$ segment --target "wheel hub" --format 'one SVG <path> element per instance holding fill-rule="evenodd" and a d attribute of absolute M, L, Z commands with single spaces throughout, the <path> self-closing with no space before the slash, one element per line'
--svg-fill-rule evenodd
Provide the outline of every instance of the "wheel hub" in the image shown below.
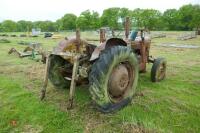
<path fill-rule="evenodd" d="M 112 96 L 117 97 L 123 95 L 123 94 L 128 86 L 130 78 L 129 80 L 129 73 L 126 66 L 122 64 L 121 64 L 119 65 L 113 69 L 113 70 L 110 77 L 109 82 L 109 92 L 110 92 Z"/>
<path fill-rule="evenodd" d="M 161 64 L 159 68 L 158 67 L 157 77 L 158 79 L 162 79 L 165 75 L 165 70 L 166 68 L 164 64 Z"/>

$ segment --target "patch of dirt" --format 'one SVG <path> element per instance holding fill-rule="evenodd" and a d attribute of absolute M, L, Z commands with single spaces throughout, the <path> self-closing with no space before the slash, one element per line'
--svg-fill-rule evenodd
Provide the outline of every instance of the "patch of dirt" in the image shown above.
<path fill-rule="evenodd" d="M 200 85 L 200 80 L 196 80 L 192 82 L 195 84 L 196 85 Z"/>
<path fill-rule="evenodd" d="M 8 67 L 12 65 L 14 65 L 14 63 L 9 62 L 5 62 L 0 64 L 1 67 L 8 66 Z"/>
<path fill-rule="evenodd" d="M 15 67 L 12 66 L 10 67 L 4 67 L 0 68 L 0 74 L 6 74 L 11 75 L 15 73 L 20 73 L 24 71 L 19 69 L 21 68 L 14 66 Z"/>
<path fill-rule="evenodd" d="M 186 51 L 184 49 L 178 48 L 178 49 L 175 50 L 179 51 Z"/>
<path fill-rule="evenodd" d="M 158 132 L 154 130 L 150 130 L 143 128 L 145 127 L 135 125 L 133 124 L 127 123 L 126 125 L 126 123 L 122 125 L 123 133 L 154 133 Z"/>
<path fill-rule="evenodd" d="M 193 69 L 189 67 L 195 66 L 199 66 L 200 65 L 200 61 L 198 59 L 194 60 L 196 59 L 191 59 L 187 61 L 183 61 L 180 63 L 186 65 L 189 69 Z"/>
<path fill-rule="evenodd" d="M 15 128 L 10 132 L 13 133 L 41 133 L 43 131 L 43 127 L 38 125 L 23 125 L 25 126 L 21 129 Z M 13 127 L 17 126 L 17 121 L 13 121 L 15 120 L 11 121 L 11 124 L 14 124 L 11 126 L 15 126 Z"/>
<path fill-rule="evenodd" d="M 144 95 L 144 93 L 142 92 L 138 92 L 134 95 L 136 96 L 140 96 L 143 97 Z"/>
<path fill-rule="evenodd" d="M 43 130 L 42 126 L 36 125 L 38 126 L 29 125 L 25 125 L 23 129 L 22 133 L 41 133 Z"/>
<path fill-rule="evenodd" d="M 178 113 L 182 112 L 182 113 L 186 112 L 190 112 L 190 108 L 186 105 L 188 104 L 183 101 L 175 97 L 170 96 L 166 98 L 165 99 L 166 102 L 170 103 L 171 107 L 170 105 L 169 110 L 177 113 L 180 112 Z"/>
<path fill-rule="evenodd" d="M 115 114 L 104 114 L 95 110 L 93 106 L 87 104 L 85 108 L 84 106 L 84 113 L 80 114 L 82 116 L 81 120 L 83 121 L 84 127 L 84 133 L 94 133 L 98 132 L 107 133 L 112 133 L 116 132 L 125 133 L 155 133 L 155 131 L 147 129 L 146 129 L 142 126 L 131 123 L 121 121 L 115 122 L 117 121 L 113 121 L 113 119 L 115 116 Z M 76 114 L 77 113 L 73 112 L 73 116 L 75 116 L 74 113 Z M 71 115 L 71 112 L 70 113 Z"/>
<path fill-rule="evenodd" d="M 36 80 L 37 79 L 39 80 L 43 79 L 45 71 L 45 66 L 40 64 L 36 64 L 36 65 L 31 66 L 24 72 L 28 75 L 28 79 L 32 80 Z"/>
<path fill-rule="evenodd" d="M 5 38 L 1 39 L 0 38 L 0 43 L 10 43 L 11 41 Z"/>
<path fill-rule="evenodd" d="M 151 88 L 150 88 L 143 88 L 145 89 L 137 93 L 142 93 L 144 95 L 142 96 L 151 95 L 153 92 Z"/>
<path fill-rule="evenodd" d="M 159 45 L 156 46 L 168 47 L 179 48 L 183 49 L 181 48 L 185 48 L 194 49 L 199 48 L 199 46 L 197 46 L 190 44 L 183 44 L 169 43 L 163 43 Z"/>
<path fill-rule="evenodd" d="M 84 133 L 98 132 L 107 133 L 117 132 L 124 133 L 155 133 L 157 132 L 153 130 L 145 129 L 144 127 L 136 125 L 129 123 L 115 123 L 115 124 L 110 122 L 109 124 L 109 122 L 89 121 L 88 121 L 87 125 L 85 127 Z"/>

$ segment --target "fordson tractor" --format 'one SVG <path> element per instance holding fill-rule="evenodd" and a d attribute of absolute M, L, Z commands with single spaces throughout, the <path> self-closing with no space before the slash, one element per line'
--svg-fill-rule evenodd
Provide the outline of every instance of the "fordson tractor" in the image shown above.
<path fill-rule="evenodd" d="M 96 108 L 103 112 L 111 112 L 119 109 L 125 106 L 133 99 L 136 92 L 139 74 L 146 72 L 146 67 L 147 63 L 152 63 L 151 76 L 151 82 L 158 82 L 164 79 L 166 75 L 166 59 L 162 58 L 154 58 L 149 55 L 151 40 L 145 33 L 144 30 L 135 31 L 130 33 L 130 20 L 127 16 L 125 24 L 125 38 L 120 38 L 114 37 L 106 39 L 105 36 L 105 32 L 102 28 L 100 31 L 100 44 L 92 44 L 88 42 L 83 39 L 81 39 L 79 30 L 76 31 L 76 37 L 71 39 L 66 39 L 60 42 L 57 47 L 54 48 L 51 54 L 47 57 L 46 66 L 46 72 L 44 80 L 44 84 L 41 91 L 41 99 L 44 99 L 48 81 L 49 79 L 56 89 L 57 88 L 69 89 L 69 101 L 68 108 L 73 108 L 75 90 L 76 86 L 85 83 L 89 83 L 89 91 L 92 99 Z"/>

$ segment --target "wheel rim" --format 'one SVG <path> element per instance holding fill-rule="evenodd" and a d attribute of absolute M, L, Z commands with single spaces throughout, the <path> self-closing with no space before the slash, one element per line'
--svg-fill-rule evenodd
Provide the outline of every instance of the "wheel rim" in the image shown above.
<path fill-rule="evenodd" d="M 108 83 L 108 93 L 110 98 L 112 102 L 118 102 L 122 100 L 128 94 L 132 87 L 134 80 L 134 71 L 132 66 L 127 62 L 123 62 L 114 67 L 110 75 Z"/>
<path fill-rule="evenodd" d="M 163 79 L 165 76 L 166 69 L 166 65 L 163 61 L 162 65 L 161 63 L 157 71 L 157 75 L 156 76 L 158 81 Z"/>

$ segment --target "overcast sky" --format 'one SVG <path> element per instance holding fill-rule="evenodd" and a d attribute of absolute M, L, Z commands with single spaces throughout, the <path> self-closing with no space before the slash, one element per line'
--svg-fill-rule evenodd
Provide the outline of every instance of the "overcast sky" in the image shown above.
<path fill-rule="evenodd" d="M 170 8 L 175 8 L 177 9 L 182 6 L 182 5 L 191 3 L 194 4 L 200 4 L 200 0 L 0 0 L 0 22 L 6 19 L 10 19 L 15 21 L 22 20 L 29 20 L 33 21 L 40 20 L 49 20 L 54 21 L 62 17 L 64 14 L 69 13 L 73 13 L 77 15 L 78 15 L 83 11 L 88 10 L 86 9 L 97 11 L 101 14 L 102 14 L 103 10 L 110 7 L 126 7 L 132 10 L 136 8 L 151 8 L 159 10 L 162 12 Z"/>

